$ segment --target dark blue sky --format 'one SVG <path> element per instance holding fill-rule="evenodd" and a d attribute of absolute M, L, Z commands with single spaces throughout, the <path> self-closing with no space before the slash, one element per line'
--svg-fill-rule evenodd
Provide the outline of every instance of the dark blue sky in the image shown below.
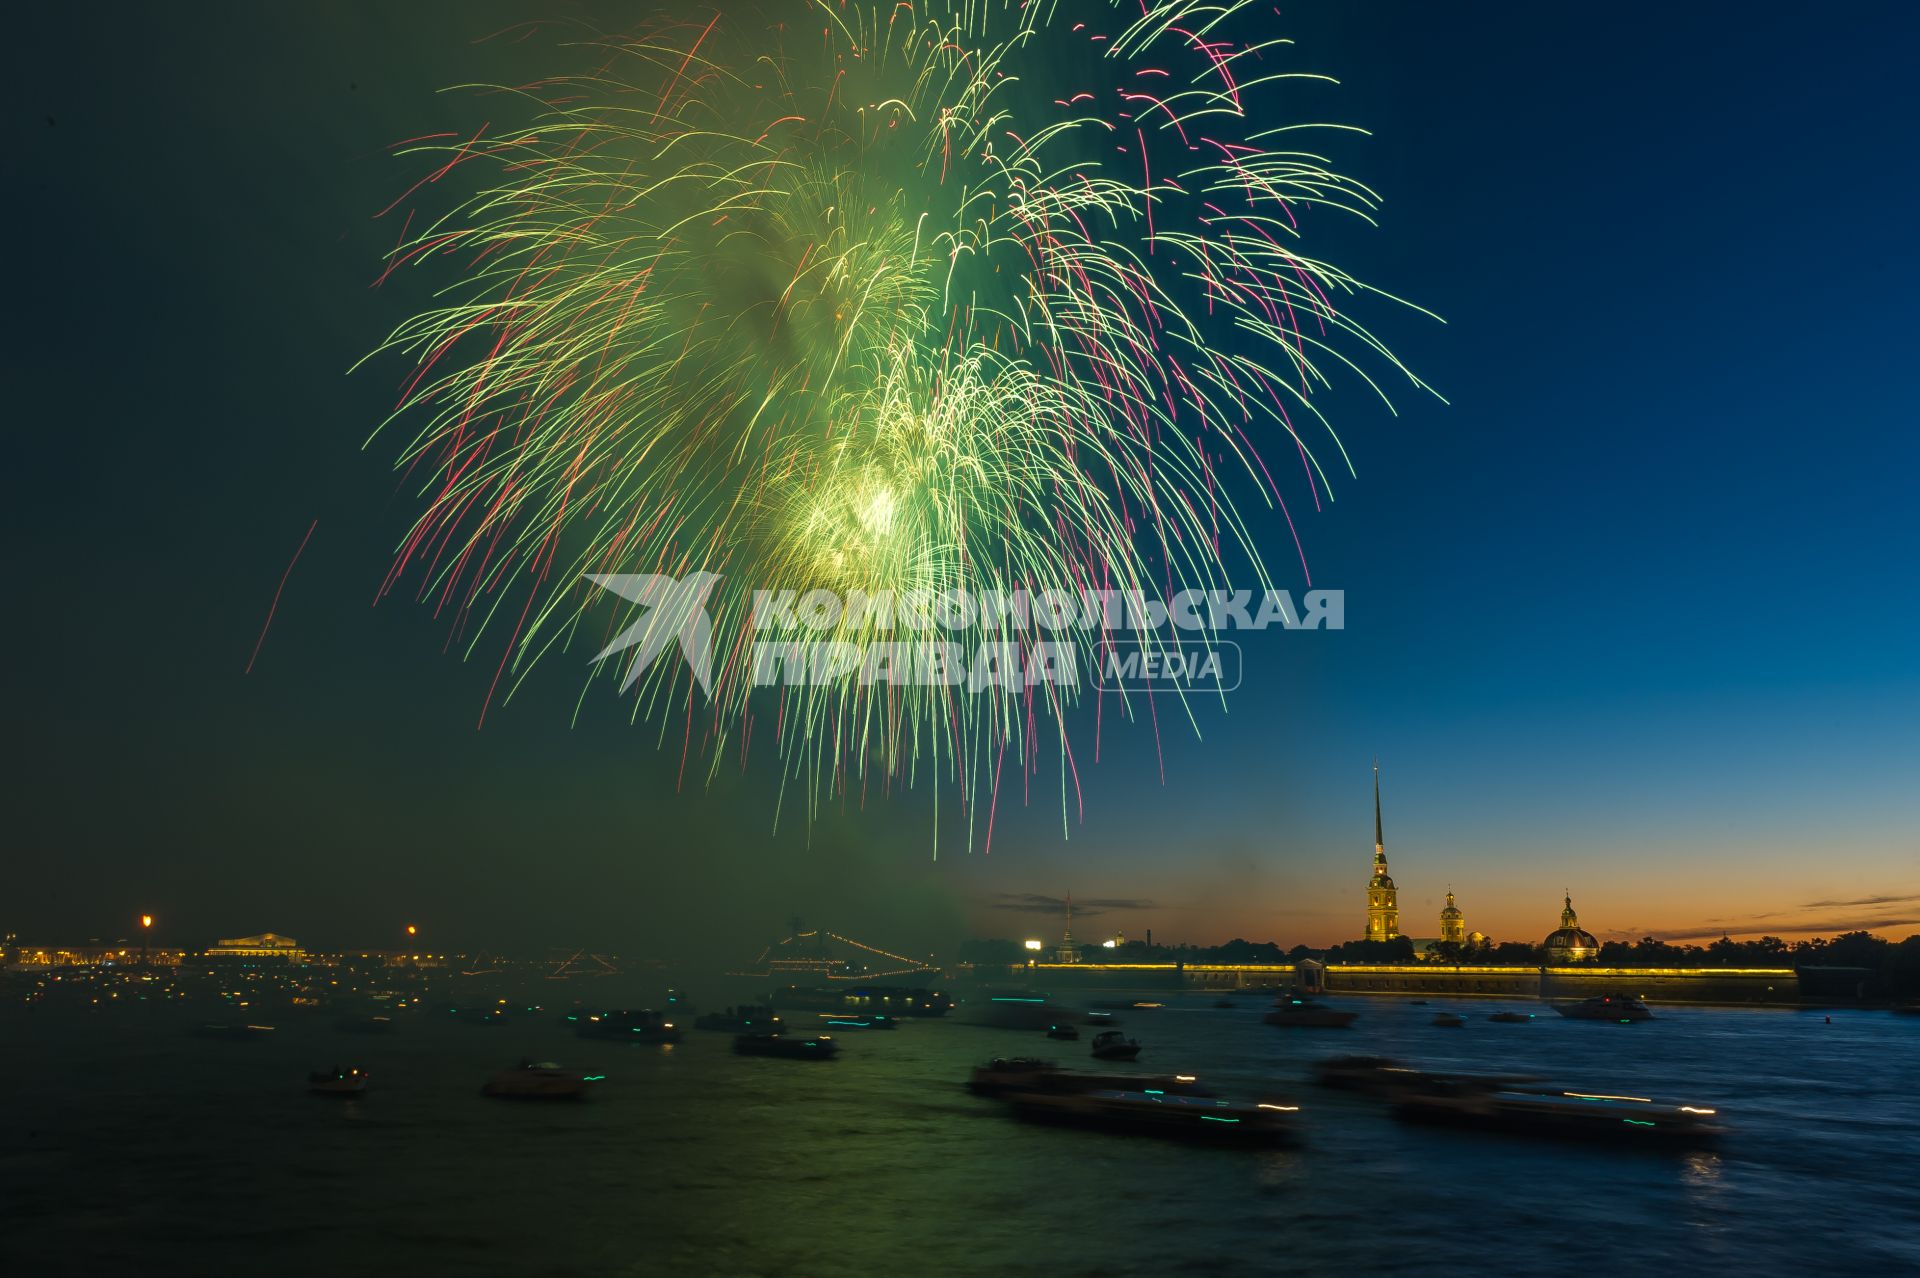
<path fill-rule="evenodd" d="M 439 124 L 437 87 L 495 72 L 467 41 L 518 16 L 512 5 L 320 16 L 235 9 L 33 19 L 9 96 L 20 333 L 6 346 L 16 458 L 7 469 L 8 699 L 17 759 L 1 926 L 54 938 L 115 933 L 150 908 L 189 938 L 272 928 L 319 941 L 380 940 L 404 918 L 425 917 L 453 944 L 581 939 L 634 949 L 670 915 L 739 947 L 799 912 L 903 947 L 1039 926 L 990 907 L 997 892 L 1150 900 L 1094 921 L 1174 939 L 1342 940 L 1356 933 L 1369 848 L 1369 761 L 1382 759 L 1389 849 L 1411 933 L 1451 884 L 1474 925 L 1504 938 L 1545 934 L 1568 887 L 1592 931 L 1825 930 L 1865 923 L 1904 936 L 1920 913 L 1920 668 L 1915 653 L 1915 192 L 1911 6 L 1377 4 L 1284 6 L 1274 23 L 1341 84 L 1325 113 L 1373 131 L 1338 158 L 1387 197 L 1379 232 L 1341 242 L 1348 269 L 1444 315 L 1369 317 L 1450 406 L 1405 397 L 1397 419 L 1348 392 L 1334 405 L 1358 473 L 1301 526 L 1316 583 L 1349 592 L 1345 632 L 1258 638 L 1229 711 L 1162 735 L 1166 783 L 1149 733 L 1109 734 L 1066 843 L 1050 776 L 1026 811 L 1002 812 L 991 856 L 929 858 L 923 797 L 770 836 L 756 777 L 676 796 L 677 754 L 607 719 L 570 731 L 574 675 L 553 677 L 472 730 L 493 662 L 442 655 L 445 629 L 404 600 L 368 609 L 401 520 L 385 453 L 357 451 L 391 384 L 343 372 L 416 297 L 365 288 L 392 234 L 370 218 L 398 189 L 387 143 Z M 317 518 L 254 675 L 240 675 L 286 560 Z"/>

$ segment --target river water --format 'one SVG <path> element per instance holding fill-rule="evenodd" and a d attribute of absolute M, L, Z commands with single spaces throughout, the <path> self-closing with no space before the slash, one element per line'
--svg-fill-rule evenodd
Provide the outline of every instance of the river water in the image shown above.
<path fill-rule="evenodd" d="M 1210 995 L 1164 996 L 1167 1007 L 1120 1016 L 1145 1046 L 1141 1069 L 1198 1073 L 1228 1096 L 1302 1103 L 1305 1143 L 1279 1152 L 1235 1151 L 1020 1124 L 961 1088 L 970 1065 L 995 1055 L 1040 1054 L 1082 1065 L 1087 1045 L 949 1022 L 909 1022 L 895 1033 L 839 1032 L 840 1060 L 810 1063 L 734 1057 L 726 1035 L 695 1032 L 672 1048 L 578 1041 L 553 1013 L 502 1026 L 471 1026 L 423 1014 L 389 1037 L 338 1034 L 327 1017 L 286 1022 L 268 1043 L 206 1042 L 155 1016 L 8 1013 L 0 1059 L 0 1249 L 10 1273 L 536 1274 L 1369 1273 L 1417 1271 L 1637 1273 L 1659 1268 L 1771 1274 L 1864 1270 L 1919 1273 L 1920 1018 L 1857 1010 L 1818 1012 L 1665 1008 L 1647 1025 L 1571 1022 L 1547 1012 L 1525 1026 L 1488 1023 L 1497 1003 L 1352 1000 L 1362 1018 L 1342 1032 L 1266 1028 L 1261 999 L 1217 1010 Z M 1420 1065 L 1540 1073 L 1568 1086 L 1717 1106 L 1734 1130 L 1717 1152 L 1671 1155 L 1401 1127 L 1372 1101 L 1321 1092 L 1306 1081 L 1312 1060 L 1347 1052 L 1390 1054 Z M 526 1055 L 607 1073 L 596 1098 L 580 1104 L 506 1104 L 477 1095 L 485 1075 Z M 305 1071 L 337 1062 L 370 1067 L 375 1090 L 350 1103 L 306 1096 Z M 1474 1017 L 1459 1031 L 1428 1023 L 1440 1006 Z"/>

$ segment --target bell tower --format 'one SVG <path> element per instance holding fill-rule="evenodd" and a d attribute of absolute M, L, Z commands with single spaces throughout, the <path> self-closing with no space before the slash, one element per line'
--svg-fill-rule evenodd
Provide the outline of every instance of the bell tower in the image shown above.
<path fill-rule="evenodd" d="M 1372 877 L 1367 890 L 1368 904 L 1365 939 L 1369 941 L 1384 941 L 1396 939 L 1401 935 L 1398 926 L 1397 890 L 1389 873 L 1384 851 L 1381 814 L 1378 765 L 1376 760 L 1374 767 L 1374 785 L 1376 837 Z"/>
<path fill-rule="evenodd" d="M 1440 915 L 1440 940 L 1444 942 L 1464 943 L 1466 939 L 1463 912 L 1456 906 L 1454 894 L 1449 890 L 1446 895 L 1446 905 Z"/>

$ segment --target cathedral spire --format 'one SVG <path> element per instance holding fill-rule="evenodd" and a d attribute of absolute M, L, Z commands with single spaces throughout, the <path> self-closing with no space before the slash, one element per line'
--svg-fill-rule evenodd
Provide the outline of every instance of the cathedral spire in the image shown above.
<path fill-rule="evenodd" d="M 1373 765 L 1373 770 L 1376 828 L 1376 858 L 1383 856 L 1384 848 L 1382 828 L 1378 762 L 1376 758 Z"/>
<path fill-rule="evenodd" d="M 1376 840 L 1372 872 L 1368 887 L 1368 911 L 1366 939 L 1370 941 L 1387 941 L 1398 937 L 1397 893 L 1386 862 L 1382 829 L 1378 767 L 1377 758 L 1374 767 L 1375 827 Z"/>

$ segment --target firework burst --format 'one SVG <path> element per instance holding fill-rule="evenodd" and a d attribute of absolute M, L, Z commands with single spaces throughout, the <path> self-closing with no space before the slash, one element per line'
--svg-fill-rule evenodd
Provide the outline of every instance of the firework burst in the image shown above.
<path fill-rule="evenodd" d="M 1066 715 L 1072 689 L 869 685 L 853 679 L 755 694 L 749 666 L 751 590 L 967 593 L 1219 588 L 1232 561 L 1268 582 L 1263 554 L 1236 500 L 1286 506 L 1262 452 L 1296 456 L 1315 502 L 1346 459 L 1318 401 L 1339 372 L 1380 391 L 1367 365 L 1421 386 L 1344 308 L 1371 289 L 1309 252 L 1306 223 L 1331 211 L 1369 219 L 1377 198 L 1311 150 L 1328 126 L 1283 122 L 1294 72 L 1283 40 L 1234 39 L 1254 18 L 1235 0 L 1147 4 L 837 3 L 781 6 L 730 9 L 571 46 L 589 72 L 492 92 L 521 123 L 402 143 L 425 174 L 395 208 L 458 191 L 436 216 L 413 211 L 386 268 L 450 271 L 437 305 L 405 322 L 378 349 L 411 362 L 393 418 L 413 431 L 400 460 L 423 502 L 391 572 L 452 615 L 469 653 L 489 633 L 502 645 L 495 693 L 508 696 L 543 655 L 604 641 L 632 619 L 584 582 L 587 574 L 714 572 L 714 682 L 703 699 L 678 664 L 659 661 L 636 682 L 631 709 L 709 771 L 747 755 L 757 715 L 810 815 L 821 800 L 929 777 L 987 820 L 1006 770 L 1058 760 L 1063 816 L 1079 801 Z M 843 617 L 828 637 L 863 644 L 879 637 L 870 618 Z"/>

